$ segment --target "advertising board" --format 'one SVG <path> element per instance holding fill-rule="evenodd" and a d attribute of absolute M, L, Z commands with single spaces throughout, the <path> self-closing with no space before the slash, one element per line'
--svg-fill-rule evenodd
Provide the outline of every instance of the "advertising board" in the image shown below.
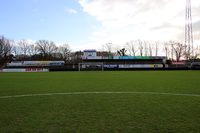
<path fill-rule="evenodd" d="M 49 72 L 49 70 L 48 69 L 38 68 L 24 68 L 22 69 L 3 69 L 2 72 Z"/>
<path fill-rule="evenodd" d="M 66 63 L 63 61 L 22 61 L 20 62 L 15 62 L 7 63 L 7 66 L 62 66 Z"/>
<path fill-rule="evenodd" d="M 104 65 L 104 68 L 118 68 L 118 65 Z"/>
<path fill-rule="evenodd" d="M 124 69 L 137 68 L 163 68 L 163 65 L 161 64 L 124 64 L 126 65 L 122 64 L 118 66 L 120 67 L 118 68 Z"/>

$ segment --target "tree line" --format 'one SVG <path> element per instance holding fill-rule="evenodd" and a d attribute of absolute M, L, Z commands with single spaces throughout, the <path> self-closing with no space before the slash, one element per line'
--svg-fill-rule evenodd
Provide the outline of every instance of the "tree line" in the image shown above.
<path fill-rule="evenodd" d="M 173 60 L 178 61 L 182 60 L 199 59 L 200 57 L 200 45 L 194 46 L 195 47 L 189 46 L 187 46 L 183 43 L 176 41 L 168 41 L 164 42 L 160 41 L 154 41 L 138 40 L 134 40 L 126 43 L 123 47 L 118 50 L 117 50 L 116 54 L 122 56 L 128 55 L 133 56 L 158 56 L 162 55 L 166 57 L 169 60 Z M 106 43 L 108 44 L 103 45 L 103 49 L 110 52 L 114 50 L 115 49 L 113 44 L 111 43 Z"/>
<path fill-rule="evenodd" d="M 63 60 L 67 63 L 75 63 L 80 61 L 81 59 L 82 52 L 80 51 L 73 52 L 70 48 L 70 47 L 67 43 L 59 44 L 59 45 L 52 41 L 48 40 L 39 40 L 35 42 L 27 41 L 29 40 L 24 39 L 17 41 L 12 40 L 4 37 L 5 36 L 0 36 L 0 64 L 13 60 Z M 177 41 L 172 41 L 164 42 L 156 41 L 134 40 L 128 42 L 120 48 L 115 48 L 114 49 L 115 45 L 111 43 L 107 43 L 102 46 L 103 48 L 102 50 L 98 52 L 98 55 L 103 56 L 128 56 L 126 55 L 133 56 L 158 56 L 162 54 L 163 55 L 167 57 L 167 59 L 172 60 L 180 61 L 182 59 L 196 59 L 200 57 L 200 46 L 195 46 L 194 48 L 186 46 L 182 43 Z"/>
<path fill-rule="evenodd" d="M 4 62 L 11 59 L 24 60 L 61 60 L 70 61 L 71 54 L 71 50 L 68 44 L 66 43 L 64 43 L 58 46 L 55 42 L 47 40 L 39 40 L 35 42 L 33 42 L 23 39 L 18 41 L 14 41 L 1 36 L 0 39 L 0 61 L 3 62 Z"/>

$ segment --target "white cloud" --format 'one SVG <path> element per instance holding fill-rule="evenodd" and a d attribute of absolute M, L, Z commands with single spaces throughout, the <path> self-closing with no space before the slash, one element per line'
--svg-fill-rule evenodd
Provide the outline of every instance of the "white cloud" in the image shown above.
<path fill-rule="evenodd" d="M 85 12 L 94 17 L 101 23 L 101 27 L 97 30 L 92 33 L 91 40 L 92 43 L 101 44 L 109 42 L 118 43 L 124 43 L 127 41 L 135 39 L 154 40 L 178 40 L 183 41 L 184 39 L 185 10 L 185 0 L 79 0 L 79 2 L 83 8 Z M 200 0 L 193 0 L 192 3 L 193 11 L 192 9 L 193 16 L 193 20 L 196 22 L 200 21 Z"/>
<path fill-rule="evenodd" d="M 76 10 L 71 8 L 67 8 L 64 10 L 68 13 L 73 14 L 77 14 L 79 12 Z"/>

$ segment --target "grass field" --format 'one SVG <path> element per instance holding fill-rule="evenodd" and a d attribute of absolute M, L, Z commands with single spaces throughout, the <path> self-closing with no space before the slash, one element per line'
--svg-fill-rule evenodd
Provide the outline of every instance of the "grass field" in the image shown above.
<path fill-rule="evenodd" d="M 30 73 L 0 73 L 0 132 L 22 132 L 26 133 L 31 132 L 79 132 L 103 132 L 150 132 L 157 133 L 161 132 L 188 133 L 195 133 L 200 132 L 200 71 L 122 71 L 120 72 L 74 72 Z M 53 95 L 38 95 L 15 97 L 2 97 L 5 96 L 11 96 L 33 94 L 48 94 Z M 137 92 L 135 93 L 91 93 L 93 92 Z M 73 94 L 72 92 L 91 92 L 87 93 Z M 149 92 L 147 93 L 138 93 L 140 92 Z"/>

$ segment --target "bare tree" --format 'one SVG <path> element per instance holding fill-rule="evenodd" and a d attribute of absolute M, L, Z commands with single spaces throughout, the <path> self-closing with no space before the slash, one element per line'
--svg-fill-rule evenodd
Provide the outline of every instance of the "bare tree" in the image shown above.
<path fill-rule="evenodd" d="M 49 43 L 47 45 L 47 52 L 49 56 L 53 54 L 51 53 L 55 53 L 56 52 L 58 48 L 54 42 L 53 41 L 49 41 Z"/>
<path fill-rule="evenodd" d="M 137 40 L 138 44 L 138 47 L 140 56 L 143 56 L 143 49 L 144 51 L 143 42 L 141 40 Z"/>
<path fill-rule="evenodd" d="M 138 50 L 136 47 L 136 43 L 133 42 L 135 41 L 131 41 L 126 43 L 126 47 L 128 50 L 130 54 L 131 55 L 136 56 L 136 54 Z"/>
<path fill-rule="evenodd" d="M 12 44 L 11 46 L 11 41 L 2 36 L 0 38 L 0 58 L 5 58 L 11 54 Z"/>
<path fill-rule="evenodd" d="M 117 54 L 120 56 L 126 56 L 126 54 L 127 50 L 125 48 L 121 48 L 123 49 L 117 51 Z"/>
<path fill-rule="evenodd" d="M 154 46 L 155 50 L 154 48 L 155 52 L 155 56 L 158 56 L 158 46 L 159 42 L 155 41 L 155 48 Z"/>
<path fill-rule="evenodd" d="M 158 56 L 159 52 L 159 44 L 162 42 L 154 41 L 138 40 L 135 41 L 127 42 L 126 47 L 129 52 L 130 53 L 135 56 L 137 52 L 139 52 L 137 53 L 141 56 L 145 56 L 143 55 L 148 56 Z M 137 45 L 137 49 L 136 47 Z"/>
<path fill-rule="evenodd" d="M 57 47 L 53 41 L 44 40 L 40 40 L 35 43 L 36 44 L 36 48 L 40 54 L 41 53 L 44 57 L 48 57 L 52 56 L 52 53 L 56 52 L 57 48 Z"/>
<path fill-rule="evenodd" d="M 191 46 L 186 46 L 185 44 L 184 49 L 184 55 L 186 59 L 190 59 L 194 57 L 192 57 L 193 55 L 193 51 Z"/>
<path fill-rule="evenodd" d="M 11 40 L 4 38 L 6 37 L 0 36 L 0 67 L 4 66 L 6 62 L 9 62 L 7 61 L 11 60 L 11 53 L 12 45 L 12 41 L 9 41 Z"/>
<path fill-rule="evenodd" d="M 71 55 L 71 51 L 69 45 L 67 44 L 63 44 L 63 45 L 58 47 L 58 51 L 60 54 L 62 59 L 63 59 L 67 62 L 68 61 L 69 63 Z"/>
<path fill-rule="evenodd" d="M 74 63 L 78 63 L 82 61 L 82 58 L 81 57 L 83 56 L 83 52 L 79 51 L 75 51 L 77 52 L 73 52 L 72 55 L 72 62 Z"/>
<path fill-rule="evenodd" d="M 145 56 L 148 56 L 148 42 L 147 41 L 143 41 L 144 51 Z"/>
<path fill-rule="evenodd" d="M 18 43 L 20 50 L 25 57 L 28 53 L 29 47 L 30 46 L 28 41 L 24 39 L 23 39 L 19 41 L 18 42 Z"/>
<path fill-rule="evenodd" d="M 153 48 L 151 43 L 149 43 L 149 49 L 148 47 L 149 51 L 149 55 L 152 56 L 153 54 Z"/>
<path fill-rule="evenodd" d="M 103 45 L 104 48 L 107 52 L 111 53 L 112 52 L 113 44 L 111 43 L 105 43 L 107 44 Z"/>
<path fill-rule="evenodd" d="M 30 44 L 29 47 L 28 51 L 29 55 L 31 55 L 32 56 L 37 54 L 37 49 L 35 45 L 34 44 Z"/>
<path fill-rule="evenodd" d="M 173 46 L 174 47 L 173 45 L 177 42 L 174 41 L 166 41 L 168 42 L 164 42 L 164 49 L 163 47 L 166 57 L 171 60 L 174 60 L 174 54 L 175 56 L 174 52 L 175 53 Z"/>
<path fill-rule="evenodd" d="M 11 50 L 11 54 L 12 52 L 15 56 L 18 55 L 18 50 L 16 45 L 14 45 Z"/>
<path fill-rule="evenodd" d="M 194 48 L 194 52 L 193 59 L 198 59 L 200 56 L 200 46 L 198 45 Z"/>
<path fill-rule="evenodd" d="M 175 55 L 176 59 L 176 61 L 180 61 L 181 58 L 184 54 L 184 45 L 183 44 L 179 42 L 171 41 L 170 43 Z"/>
<path fill-rule="evenodd" d="M 35 43 L 36 44 L 36 48 L 38 51 L 40 53 L 44 56 L 48 55 L 47 54 L 47 44 L 50 43 L 46 40 L 40 40 Z"/>
<path fill-rule="evenodd" d="M 169 43 L 165 42 L 164 45 L 164 49 L 165 55 L 167 59 L 169 58 L 170 48 L 169 47 Z"/>

